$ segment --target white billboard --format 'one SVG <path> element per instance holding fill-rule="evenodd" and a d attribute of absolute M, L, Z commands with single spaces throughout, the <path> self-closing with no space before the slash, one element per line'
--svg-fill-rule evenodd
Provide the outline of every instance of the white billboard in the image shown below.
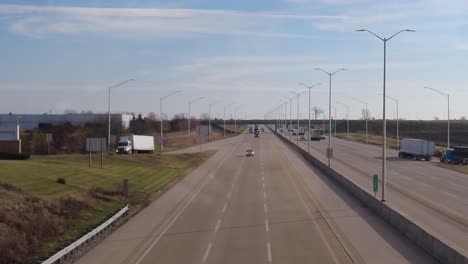
<path fill-rule="evenodd" d="M 86 152 L 92 151 L 93 152 L 99 152 L 101 151 L 106 152 L 107 150 L 107 143 L 106 138 L 87 138 L 86 141 Z"/>
<path fill-rule="evenodd" d="M 19 125 L 3 125 L 5 126 L 0 126 L 0 141 L 18 141 L 19 139 Z"/>

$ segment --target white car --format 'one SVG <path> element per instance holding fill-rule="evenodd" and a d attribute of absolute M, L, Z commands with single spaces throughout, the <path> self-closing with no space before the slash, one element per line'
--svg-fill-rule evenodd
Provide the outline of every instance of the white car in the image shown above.
<path fill-rule="evenodd" d="M 247 149 L 246 152 L 245 156 L 254 156 L 255 154 L 253 149 Z"/>

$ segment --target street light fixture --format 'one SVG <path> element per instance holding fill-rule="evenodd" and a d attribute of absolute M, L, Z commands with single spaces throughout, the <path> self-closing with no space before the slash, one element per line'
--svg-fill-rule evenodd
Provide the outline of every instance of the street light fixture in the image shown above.
<path fill-rule="evenodd" d="M 191 104 L 196 102 L 202 99 L 207 98 L 205 97 L 199 97 L 197 98 L 192 100 L 188 102 L 188 117 L 187 115 L 188 123 L 188 135 L 190 138 L 191 130 L 191 119 L 190 115 L 191 113 Z"/>
<path fill-rule="evenodd" d="M 209 103 L 209 111 L 208 116 L 209 120 L 208 131 L 208 141 L 212 140 L 211 139 L 211 107 L 214 105 L 219 103 L 223 101 L 224 100 L 220 100 L 212 103 Z"/>
<path fill-rule="evenodd" d="M 450 97 L 449 93 L 445 93 L 436 89 L 429 87 L 425 87 L 423 88 L 428 89 L 438 93 L 442 95 L 447 96 L 447 149 L 451 148 L 450 147 Z"/>
<path fill-rule="evenodd" d="M 401 30 L 388 38 L 383 38 L 371 31 L 366 29 L 359 29 L 358 32 L 367 32 L 373 35 L 384 43 L 384 51 L 383 74 L 383 91 L 382 95 L 383 105 L 383 133 L 382 142 L 383 140 L 382 149 L 382 192 L 381 201 L 384 202 L 386 198 L 385 199 L 386 189 L 386 46 L 388 41 L 399 34 L 403 32 L 415 32 L 415 30 L 405 29 L 406 30 Z"/>
<path fill-rule="evenodd" d="M 364 101 L 357 98 L 351 98 L 354 100 L 365 105 L 365 122 L 366 138 L 366 144 L 368 144 L 368 121 L 369 117 L 368 110 L 368 103 Z"/>
<path fill-rule="evenodd" d="M 297 134 L 296 132 L 297 136 L 297 143 L 299 146 L 299 98 L 301 94 L 305 93 L 305 91 L 299 93 L 291 91 L 291 93 L 295 94 L 297 97 Z"/>
<path fill-rule="evenodd" d="M 336 101 L 336 103 L 342 105 L 346 107 L 347 111 L 346 117 L 347 119 L 347 136 L 349 139 L 349 105 L 346 104 L 338 101 Z"/>
<path fill-rule="evenodd" d="M 181 91 L 175 91 L 171 93 L 160 98 L 160 117 L 161 121 L 160 122 L 160 148 L 161 148 L 160 152 L 162 152 L 164 147 L 163 127 L 163 103 L 164 99 L 168 98 L 169 97 L 178 93 L 183 92 Z"/>
<path fill-rule="evenodd" d="M 331 92 L 332 76 L 338 72 L 341 71 L 346 70 L 348 70 L 343 68 L 339 69 L 332 73 L 330 73 L 320 68 L 316 68 L 315 70 L 318 70 L 323 72 L 328 75 L 329 75 L 329 142 L 328 146 L 329 145 L 327 150 L 328 164 L 329 168 L 331 165 L 331 159 L 333 155 L 333 152 L 331 142 L 332 137 L 331 126 L 331 111 L 332 103 L 331 105 L 332 96 Z"/>
<path fill-rule="evenodd" d="M 310 137 L 311 123 L 310 111 L 311 105 L 311 89 L 316 86 L 321 85 L 321 83 L 317 83 L 311 86 L 309 86 L 303 83 L 299 83 L 299 85 L 306 86 L 304 87 L 308 88 L 309 93 L 308 96 L 309 94 L 308 102 L 309 100 L 308 113 L 308 148 L 308 153 L 310 153 L 310 143 L 311 135 Z"/>
<path fill-rule="evenodd" d="M 108 136 L 107 149 L 110 149 L 110 145 L 111 129 L 111 116 L 110 112 L 111 100 L 111 89 L 121 86 L 131 81 L 135 81 L 135 79 L 128 79 L 124 81 L 114 85 L 108 87 Z"/>

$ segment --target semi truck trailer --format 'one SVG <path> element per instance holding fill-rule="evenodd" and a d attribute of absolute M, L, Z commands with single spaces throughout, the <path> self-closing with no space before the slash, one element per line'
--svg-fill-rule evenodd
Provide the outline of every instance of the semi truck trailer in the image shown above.
<path fill-rule="evenodd" d="M 401 142 L 400 146 L 399 155 L 400 158 L 410 158 L 419 160 L 424 159 L 427 161 L 429 161 L 434 153 L 435 144 L 431 141 L 427 141 L 419 139 L 404 138 Z"/>
<path fill-rule="evenodd" d="M 120 154 L 128 154 L 149 153 L 153 153 L 154 151 L 154 140 L 153 136 L 134 135 L 130 135 L 128 136 L 124 136 L 120 137 L 118 144 L 118 146 L 116 152 Z"/>

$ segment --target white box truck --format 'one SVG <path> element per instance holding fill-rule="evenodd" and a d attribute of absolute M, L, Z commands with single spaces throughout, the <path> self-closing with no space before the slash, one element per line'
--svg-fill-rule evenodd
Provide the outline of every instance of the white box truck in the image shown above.
<path fill-rule="evenodd" d="M 153 153 L 154 151 L 154 140 L 153 136 L 134 135 L 130 135 L 128 136 L 124 136 L 120 137 L 118 144 L 118 146 L 116 152 L 120 154 L 130 154 L 135 153 L 133 154 L 144 153 Z"/>
<path fill-rule="evenodd" d="M 435 146 L 435 142 L 416 139 L 404 138 L 401 142 L 400 146 L 399 155 L 400 158 L 414 158 L 418 160 L 424 159 L 427 161 L 429 161 L 434 153 Z"/>

